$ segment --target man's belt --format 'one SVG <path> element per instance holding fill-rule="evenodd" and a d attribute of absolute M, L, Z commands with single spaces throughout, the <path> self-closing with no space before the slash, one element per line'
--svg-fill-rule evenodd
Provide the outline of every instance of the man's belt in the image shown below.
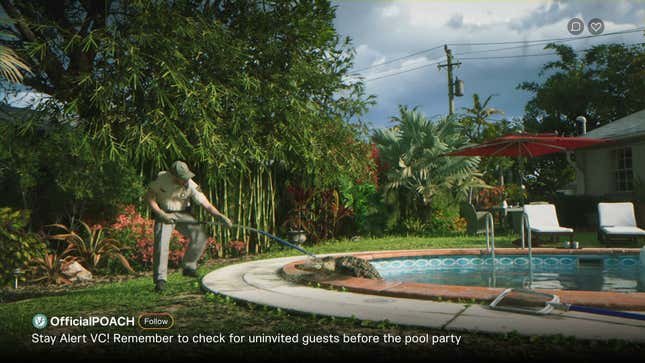
<path fill-rule="evenodd" d="M 162 210 L 166 213 L 190 213 L 191 209 L 189 208 L 185 208 L 187 209 L 173 211 L 164 209 L 162 207 Z"/>

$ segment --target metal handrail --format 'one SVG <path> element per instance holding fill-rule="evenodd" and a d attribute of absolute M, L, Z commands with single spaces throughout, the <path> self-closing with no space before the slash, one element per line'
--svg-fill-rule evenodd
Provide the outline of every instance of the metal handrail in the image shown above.
<path fill-rule="evenodd" d="M 493 264 L 495 264 L 495 241 L 494 226 L 494 222 L 493 217 L 491 213 L 487 213 L 485 218 L 486 238 L 487 251 L 491 254 L 493 260 Z"/>
<path fill-rule="evenodd" d="M 522 250 L 525 248 L 525 227 L 526 229 L 526 238 L 528 241 L 528 251 L 529 273 L 529 288 L 532 283 L 533 279 L 532 258 L 532 239 L 531 232 L 530 223 L 528 215 L 524 212 L 522 215 L 521 232 Z"/>

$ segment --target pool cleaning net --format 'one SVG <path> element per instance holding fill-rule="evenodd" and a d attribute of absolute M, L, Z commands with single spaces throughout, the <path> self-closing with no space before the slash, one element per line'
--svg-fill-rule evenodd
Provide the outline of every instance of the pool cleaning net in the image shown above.
<path fill-rule="evenodd" d="M 489 306 L 493 309 L 536 314 L 542 315 L 550 313 L 555 308 L 551 305 L 560 303 L 559 299 L 556 295 L 547 294 L 525 289 L 507 289 L 499 295 Z"/>

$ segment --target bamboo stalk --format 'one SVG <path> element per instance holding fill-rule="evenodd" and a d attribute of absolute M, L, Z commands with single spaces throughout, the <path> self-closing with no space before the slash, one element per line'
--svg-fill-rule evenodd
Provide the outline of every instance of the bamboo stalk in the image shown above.
<path fill-rule="evenodd" d="M 258 166 L 255 178 L 254 178 L 256 190 L 255 211 L 255 224 L 256 228 L 263 229 L 262 223 L 260 223 L 262 216 L 262 205 L 263 201 L 262 196 L 262 171 Z M 258 253 L 262 251 L 262 240 L 259 235 L 256 235 L 257 240 L 256 251 Z"/>
<path fill-rule="evenodd" d="M 271 169 L 269 173 L 269 183 L 271 202 L 271 212 L 272 218 L 271 233 L 276 233 L 276 212 L 275 197 L 275 193 L 273 181 L 273 169 Z"/>
<path fill-rule="evenodd" d="M 237 205 L 238 203 L 237 218 L 239 223 L 243 223 L 242 202 L 243 201 L 242 196 L 242 184 L 243 180 L 242 176 L 242 172 L 240 169 L 239 181 L 238 196 Z M 236 231 L 236 240 L 240 240 L 240 230 L 239 227 Z"/>
<path fill-rule="evenodd" d="M 252 220 L 253 209 L 254 197 L 253 178 L 250 174 L 248 178 L 249 193 L 247 213 L 247 221 L 246 225 L 250 227 Z M 253 237 L 250 234 L 246 236 L 247 246 L 247 252 L 251 252 L 249 250 L 250 239 Z"/>
<path fill-rule="evenodd" d="M 225 177 L 223 183 L 223 194 L 225 215 L 230 217 L 230 211 L 228 201 L 228 190 L 227 186 L 228 182 L 228 177 Z M 222 235 L 222 239 L 221 243 L 223 244 L 229 240 L 230 238 L 230 232 L 227 228 Z"/>

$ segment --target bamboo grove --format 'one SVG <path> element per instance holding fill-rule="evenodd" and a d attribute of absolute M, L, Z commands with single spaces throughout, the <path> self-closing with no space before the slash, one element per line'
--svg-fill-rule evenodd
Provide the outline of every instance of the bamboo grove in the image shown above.
<path fill-rule="evenodd" d="M 366 178 L 369 151 L 360 119 L 373 99 L 365 95 L 362 84 L 347 81 L 354 53 L 349 40 L 340 38 L 333 26 L 335 8 L 327 1 L 116 1 L 104 1 L 100 7 L 79 2 L 66 2 L 62 11 L 53 11 L 51 1 L 1 1 L 16 26 L 7 27 L 14 37 L 4 42 L 24 58 L 34 72 L 26 76 L 23 84 L 48 96 L 41 104 L 38 122 L 24 123 L 4 135 L 38 138 L 44 128 L 48 136 L 66 130 L 68 142 L 55 145 L 78 145 L 73 151 L 61 149 L 57 159 L 67 159 L 69 176 L 91 180 L 83 193 L 70 193 L 72 201 L 94 196 L 92 188 L 102 177 L 107 191 L 122 174 L 132 177 L 122 189 L 128 196 L 116 196 L 114 204 L 131 199 L 133 189 L 139 191 L 174 160 L 185 160 L 197 174 L 196 181 L 219 208 L 236 222 L 275 232 L 285 211 L 283 186 L 289 183 L 312 187 L 333 188 L 340 178 Z M 251 249 L 260 252 L 268 243 L 239 231 L 215 229 L 216 239 L 251 239 Z M 21 186 L 26 208 L 37 209 L 35 194 L 39 192 L 38 182 Z M 30 175 L 35 181 L 42 172 L 30 171 L 24 163 L 5 168 L 24 168 L 20 175 Z M 9 151 L 16 165 L 18 146 Z M 73 191 L 75 181 L 60 184 Z M 23 149 L 33 147 L 33 141 L 20 144 Z"/>

